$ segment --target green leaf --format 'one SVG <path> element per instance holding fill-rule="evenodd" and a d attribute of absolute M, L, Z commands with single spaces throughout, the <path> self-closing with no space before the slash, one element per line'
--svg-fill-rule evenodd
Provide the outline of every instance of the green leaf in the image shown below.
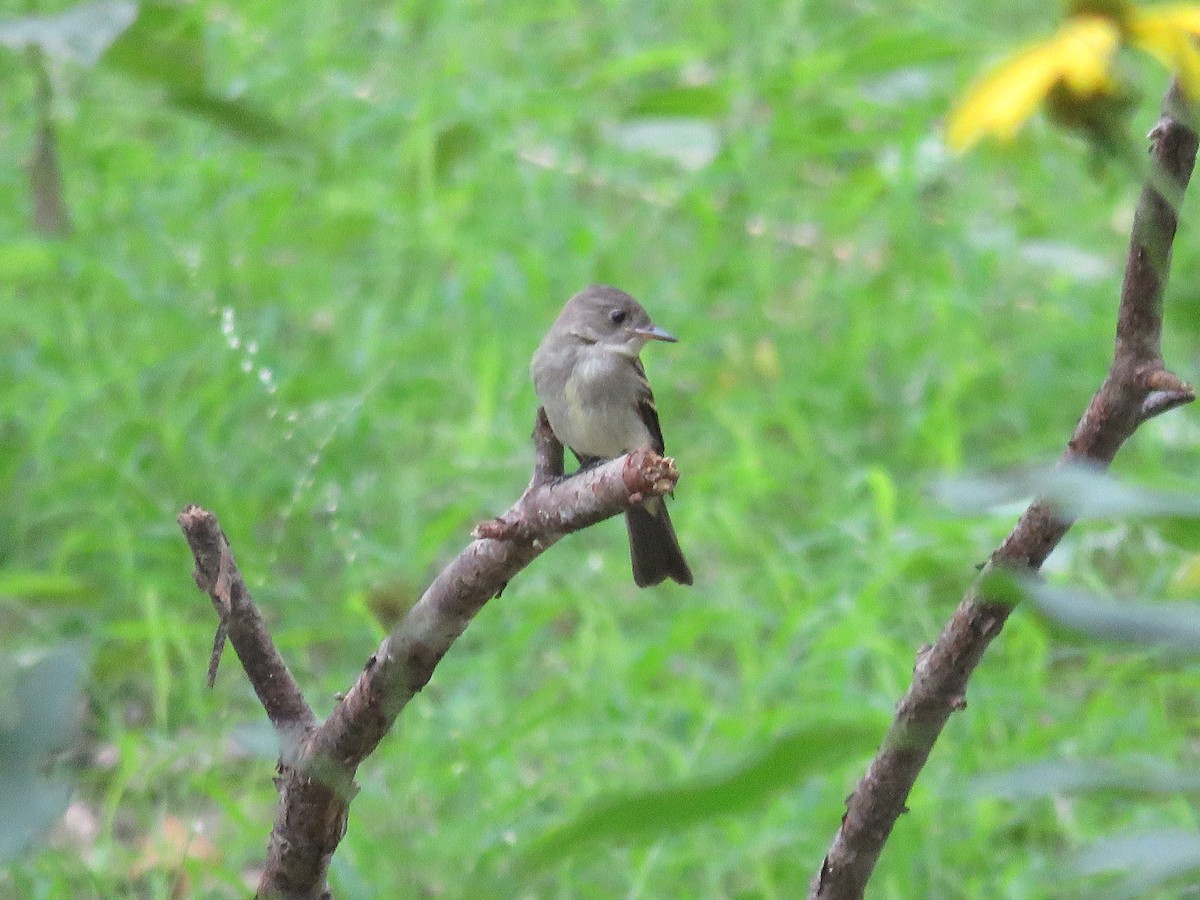
<path fill-rule="evenodd" d="M 998 796 L 1014 800 L 1028 800 L 1046 796 L 1101 791 L 1132 795 L 1160 795 L 1173 797 L 1185 794 L 1200 795 L 1200 775 L 1146 762 L 1142 760 L 1119 763 L 1111 760 L 1084 759 L 1042 761 L 1008 771 L 982 776 L 971 781 L 970 794 L 977 797 Z"/>
<path fill-rule="evenodd" d="M 1074 869 L 1084 875 L 1118 871 L 1129 872 L 1128 877 L 1115 888 L 1104 892 L 1104 897 L 1129 898 L 1146 895 L 1150 890 L 1168 880 L 1200 870 L 1200 836 L 1193 831 L 1180 829 L 1163 830 L 1122 835 L 1100 840 L 1077 855 L 1073 864 Z"/>
<path fill-rule="evenodd" d="M 64 749 L 75 727 L 79 702 L 78 698 L 84 658 L 78 647 L 61 647 L 44 655 L 31 665 L 22 665 L 12 660 L 0 660 L 0 684 L 10 685 L 9 692 L 0 698 L 0 864 L 24 851 L 35 838 L 61 816 L 70 798 L 71 785 L 61 779 L 44 775 L 53 754 Z"/>
<path fill-rule="evenodd" d="M 53 244 L 35 240 L 20 240 L 0 243 L 0 281 L 9 281 L 36 280 L 52 274 L 57 269 L 58 253 Z"/>
<path fill-rule="evenodd" d="M 606 88 L 658 73 L 673 73 L 697 62 L 697 51 L 688 45 L 659 45 L 631 53 L 614 55 L 608 58 L 602 58 L 592 70 L 588 81 L 592 89 Z"/>
<path fill-rule="evenodd" d="M 725 92 L 719 85 L 677 85 L 644 92 L 625 110 L 629 118 L 647 117 L 668 118 L 716 119 L 727 115 L 729 108 L 729 102 Z"/>
<path fill-rule="evenodd" d="M 206 88 L 206 55 L 202 20 L 195 8 L 163 3 L 152 3 L 144 6 L 134 25 L 117 42 L 105 59 L 108 65 L 141 81 L 165 90 L 167 101 L 185 112 L 207 120 L 236 136 L 252 142 L 283 142 L 300 140 L 297 133 L 248 101 L 223 97 Z"/>
<path fill-rule="evenodd" d="M 17 766 L 4 756 L 0 756 L 0 775 L 4 776 L 0 784 L 0 865 L 23 853 L 38 836 L 49 828 L 59 819 L 69 803 L 72 789 L 69 783 L 45 779 L 26 765 Z"/>
<path fill-rule="evenodd" d="M 1200 607 L 1189 604 L 1145 604 L 1104 600 L 1076 590 L 1029 582 L 1026 587 L 1030 600 L 1045 616 L 1066 627 L 1094 639 L 1160 647 L 1189 654 L 1200 654 Z"/>
<path fill-rule="evenodd" d="M 164 87 L 174 93 L 189 94 L 204 94 L 206 58 L 203 36 L 203 24 L 196 7 L 185 7 L 171 4 L 149 3 L 143 6 L 137 20 L 117 41 L 105 58 L 106 64 L 140 80 Z"/>
<path fill-rule="evenodd" d="M 36 47 L 49 56 L 58 60 L 78 63 L 89 67 L 94 66 L 119 37 L 138 17 L 138 4 L 129 0 L 103 0 L 103 2 L 84 3 L 53 16 L 30 16 L 0 21 L 0 45 L 15 51 Z"/>
<path fill-rule="evenodd" d="M 1200 517 L 1200 495 L 1154 490 L 1121 483 L 1094 465 L 1078 463 L 1047 468 L 1034 468 L 1013 473 L 982 476 L 966 476 L 941 480 L 933 485 L 934 497 L 957 511 L 976 512 L 1035 496 L 1051 503 L 1070 518 L 1127 518 L 1138 516 Z"/>
<path fill-rule="evenodd" d="M 0 597 L 10 597 L 29 601 L 64 600 L 75 600 L 85 595 L 88 591 L 88 585 L 78 578 L 65 574 L 15 569 L 17 570 L 0 570 Z"/>
<path fill-rule="evenodd" d="M 459 121 L 442 128 L 437 134 L 434 151 L 435 165 L 438 177 L 444 177 L 454 170 L 460 162 L 468 157 L 484 144 L 485 137 L 484 132 L 472 122 Z"/>
<path fill-rule="evenodd" d="M 641 837 L 654 838 L 665 832 L 682 829 L 712 818 L 753 809 L 807 777 L 835 769 L 873 749 L 880 739 L 882 724 L 877 721 L 830 721 L 814 723 L 774 741 L 764 752 L 722 774 L 699 777 L 664 787 L 594 801 L 580 816 L 537 837 L 516 860 L 516 872 L 530 875 L 588 846 L 626 842 Z"/>
<path fill-rule="evenodd" d="M 169 93 L 168 98 L 170 103 L 191 114 L 206 119 L 232 134 L 247 141 L 262 143 L 300 142 L 300 135 L 265 112 L 243 100 L 223 98 L 208 92 L 192 93 Z"/>
<path fill-rule="evenodd" d="M 961 41 L 933 33 L 927 30 L 899 26 L 894 30 L 889 29 L 881 34 L 848 42 L 842 61 L 842 69 L 858 76 L 888 72 L 923 64 L 959 59 L 963 51 Z"/>

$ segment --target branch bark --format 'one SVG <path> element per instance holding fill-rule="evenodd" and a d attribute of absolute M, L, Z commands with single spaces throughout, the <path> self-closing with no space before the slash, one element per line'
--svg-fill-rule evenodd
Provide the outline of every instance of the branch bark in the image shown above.
<path fill-rule="evenodd" d="M 1012 607 L 1000 598 L 986 596 L 987 573 L 1000 567 L 1036 572 L 1073 523 L 1047 503 L 1039 499 L 1030 505 L 970 588 L 934 645 L 918 654 L 910 688 L 899 704 L 882 745 L 849 799 L 839 830 L 809 890 L 812 900 L 861 898 L 887 839 L 950 713 L 965 708 L 967 683 L 987 647 L 1003 627 Z M 1175 83 L 1167 93 L 1163 115 L 1150 134 L 1150 159 L 1159 176 L 1146 179 L 1136 211 L 1118 311 L 1114 358 L 1109 373 L 1079 421 L 1059 463 L 1082 461 L 1105 467 L 1143 421 L 1194 399 L 1193 389 L 1164 367 L 1161 355 L 1162 301 L 1178 219 L 1178 209 L 1151 184 L 1163 176 L 1181 199 L 1195 164 L 1197 136 L 1180 113 L 1184 101 Z"/>
<path fill-rule="evenodd" d="M 33 149 L 27 167 L 33 206 L 33 224 L 37 232 L 52 237 L 61 237 L 70 234 L 72 227 L 70 214 L 66 202 L 57 139 L 57 131 L 53 115 L 53 91 L 43 52 L 36 47 L 30 47 L 28 57 L 36 82 L 35 104 L 36 126 Z"/>
<path fill-rule="evenodd" d="M 308 900 L 328 897 L 327 873 L 330 860 L 344 833 L 357 768 L 374 750 L 409 700 L 428 682 L 438 662 L 488 600 L 499 595 L 509 580 L 561 537 L 619 513 L 650 496 L 660 496 L 674 490 L 678 475 L 672 459 L 641 450 L 563 479 L 563 451 L 540 410 L 534 434 L 536 461 L 533 477 L 522 497 L 501 517 L 477 525 L 473 541 L 442 572 L 371 657 L 354 685 L 319 727 L 272 642 L 237 569 L 215 515 L 191 505 L 178 516 L 196 561 L 196 583 L 210 595 L 231 642 L 282 741 L 277 783 L 280 797 L 258 896 Z"/>
<path fill-rule="evenodd" d="M 221 625 L 242 662 L 248 677 L 281 741 L 281 746 L 293 745 L 304 732 L 316 724 L 316 718 L 274 644 L 264 622 L 236 565 L 228 542 L 215 515 L 195 505 L 190 505 L 178 515 L 177 520 L 187 540 L 195 561 L 194 578 L 199 588 L 209 594 Z"/>

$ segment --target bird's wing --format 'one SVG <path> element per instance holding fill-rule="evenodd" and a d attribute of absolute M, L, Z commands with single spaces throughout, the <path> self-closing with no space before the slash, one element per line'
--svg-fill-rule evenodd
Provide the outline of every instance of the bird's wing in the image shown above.
<path fill-rule="evenodd" d="M 646 376 L 640 359 L 634 359 L 634 367 L 639 377 L 638 403 L 640 415 L 654 442 L 652 449 L 662 455 L 665 451 L 665 447 L 657 410 L 651 387 Z"/>

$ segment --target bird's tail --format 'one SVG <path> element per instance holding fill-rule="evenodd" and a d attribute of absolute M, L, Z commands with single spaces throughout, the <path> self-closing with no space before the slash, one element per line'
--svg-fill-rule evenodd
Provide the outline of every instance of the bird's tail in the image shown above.
<path fill-rule="evenodd" d="M 665 502 L 660 498 L 652 498 L 642 505 L 631 507 L 626 513 L 626 519 L 634 580 L 640 588 L 659 584 L 668 577 L 681 584 L 688 585 L 693 584 L 693 575 L 680 547 Z"/>

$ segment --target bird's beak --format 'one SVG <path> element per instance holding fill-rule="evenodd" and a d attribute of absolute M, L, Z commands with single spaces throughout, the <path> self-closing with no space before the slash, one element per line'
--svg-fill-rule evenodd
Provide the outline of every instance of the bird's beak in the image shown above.
<path fill-rule="evenodd" d="M 646 328 L 639 328 L 634 330 L 636 334 L 648 340 L 656 340 L 673 343 L 679 341 L 676 337 L 658 326 L 652 325 Z"/>

